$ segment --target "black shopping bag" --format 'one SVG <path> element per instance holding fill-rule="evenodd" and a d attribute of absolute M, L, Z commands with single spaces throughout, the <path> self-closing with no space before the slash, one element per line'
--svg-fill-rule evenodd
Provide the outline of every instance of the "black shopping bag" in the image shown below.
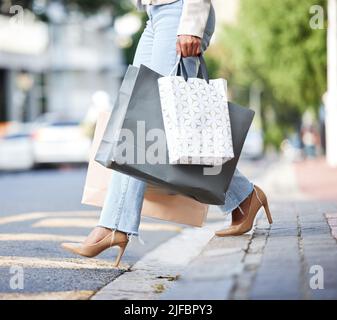
<path fill-rule="evenodd" d="M 107 167 L 132 176 L 139 179 L 161 187 L 171 191 L 192 197 L 200 202 L 217 205 L 224 204 L 225 198 L 224 193 L 228 188 L 233 175 L 248 131 L 254 116 L 254 111 L 229 102 L 229 111 L 231 123 L 234 153 L 235 157 L 217 169 L 199 165 L 168 165 L 168 153 L 165 139 L 161 141 L 159 149 L 166 150 L 166 163 L 154 163 L 143 156 L 155 141 L 142 139 L 152 130 L 159 130 L 164 133 L 164 126 L 162 116 L 157 80 L 161 75 L 142 64 L 140 68 L 129 66 L 123 82 L 106 130 L 95 157 L 96 161 Z M 134 139 L 132 143 L 120 140 L 121 128 L 133 133 Z M 127 151 L 134 154 L 134 161 L 125 162 L 125 155 L 120 147 L 123 143 Z M 144 126 L 139 133 L 139 124 Z M 142 162 L 137 158 L 140 153 Z"/>

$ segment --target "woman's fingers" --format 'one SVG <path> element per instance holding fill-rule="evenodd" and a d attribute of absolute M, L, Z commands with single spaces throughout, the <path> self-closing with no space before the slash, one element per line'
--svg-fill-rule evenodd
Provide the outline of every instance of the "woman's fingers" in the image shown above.
<path fill-rule="evenodd" d="M 188 35 L 179 35 L 177 41 L 177 53 L 184 57 L 195 56 L 197 56 L 201 51 L 201 40 L 199 37 Z"/>
<path fill-rule="evenodd" d="M 181 46 L 180 45 L 179 39 L 178 37 L 176 44 L 176 50 L 177 54 L 181 56 L 182 54 Z"/>
<path fill-rule="evenodd" d="M 194 48 L 194 54 L 192 55 L 196 56 L 200 54 L 201 52 L 201 42 L 197 43 L 195 43 Z"/>
<path fill-rule="evenodd" d="M 197 56 L 201 51 L 201 39 L 197 37 L 193 37 L 195 38 L 193 42 L 193 56 Z"/>

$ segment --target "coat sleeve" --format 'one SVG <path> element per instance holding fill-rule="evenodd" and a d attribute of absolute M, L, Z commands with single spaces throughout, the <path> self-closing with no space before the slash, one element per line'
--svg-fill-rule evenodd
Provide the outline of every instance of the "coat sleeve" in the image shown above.
<path fill-rule="evenodd" d="M 178 30 L 177 35 L 190 35 L 197 36 L 202 38 L 206 25 L 210 10 L 211 0 L 185 0 L 184 2 L 183 9 Z"/>

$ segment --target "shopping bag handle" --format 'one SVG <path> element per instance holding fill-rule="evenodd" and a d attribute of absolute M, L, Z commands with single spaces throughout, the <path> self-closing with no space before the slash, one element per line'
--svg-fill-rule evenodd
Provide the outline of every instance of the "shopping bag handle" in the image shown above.
<path fill-rule="evenodd" d="M 175 70 L 176 71 L 176 75 L 179 76 L 183 76 L 186 82 L 188 79 L 188 74 L 182 57 L 179 55 L 176 63 L 169 74 L 171 77 Z M 207 67 L 204 58 L 202 54 L 198 54 L 198 59 L 199 63 L 196 76 L 201 79 L 204 79 L 208 84 L 209 82 L 209 78 L 207 70 Z"/>
<path fill-rule="evenodd" d="M 185 81 L 187 81 L 188 77 L 186 69 L 182 59 L 181 55 L 178 55 L 177 58 L 177 60 L 174 66 L 171 70 L 168 76 L 172 76 L 173 74 L 177 76 L 183 75 L 182 76 L 184 77 Z"/>
<path fill-rule="evenodd" d="M 206 64 L 204 58 L 202 54 L 199 54 L 198 57 L 199 65 L 197 70 L 197 74 L 195 76 L 201 79 L 203 79 L 208 83 L 209 83 L 209 79 Z M 188 76 L 184 62 L 182 57 L 181 56 L 179 63 L 177 71 L 177 75 L 182 75 L 184 78 L 186 82 L 188 78 Z"/>
<path fill-rule="evenodd" d="M 179 62 L 177 69 L 177 76 L 178 76 L 182 75 L 186 82 L 188 80 L 188 76 L 186 68 L 184 64 L 183 59 L 181 56 Z"/>
<path fill-rule="evenodd" d="M 197 77 L 203 79 L 208 83 L 209 83 L 209 78 L 206 63 L 202 54 L 200 54 L 198 55 L 199 61 L 199 69 L 198 67 Z"/>

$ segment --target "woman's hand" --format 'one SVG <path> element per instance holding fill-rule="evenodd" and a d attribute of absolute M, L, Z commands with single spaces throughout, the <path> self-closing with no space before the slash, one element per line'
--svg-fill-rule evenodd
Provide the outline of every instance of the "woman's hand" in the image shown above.
<path fill-rule="evenodd" d="M 198 36 L 186 35 L 179 35 L 177 39 L 176 47 L 177 53 L 183 57 L 196 56 L 200 54 L 201 52 L 201 38 L 197 37 Z"/>

